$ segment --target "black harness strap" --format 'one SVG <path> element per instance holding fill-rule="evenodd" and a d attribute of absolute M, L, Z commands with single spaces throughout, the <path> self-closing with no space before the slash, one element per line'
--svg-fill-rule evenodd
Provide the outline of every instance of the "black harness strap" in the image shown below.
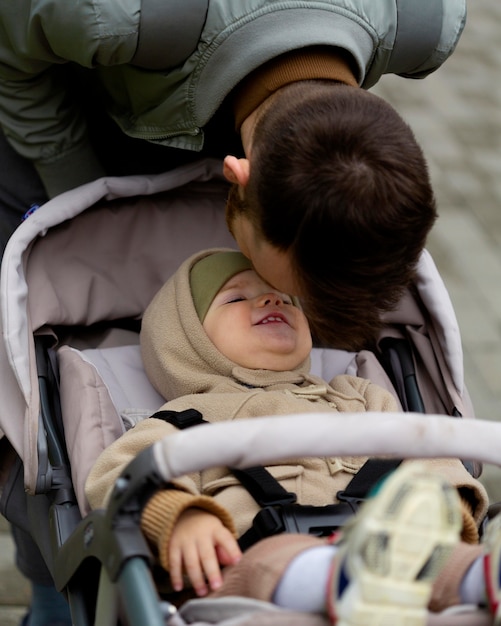
<path fill-rule="evenodd" d="M 260 506 L 269 506 L 291 504 L 295 503 L 297 499 L 296 494 L 286 491 L 282 486 L 271 474 L 264 466 L 256 466 L 242 470 L 234 468 L 229 468 Z"/>
<path fill-rule="evenodd" d="M 280 504 L 293 504 L 296 500 L 296 495 L 285 490 L 282 486 L 270 473 L 264 466 L 256 466 L 244 469 L 228 468 L 248 491 L 260 506 L 270 506 Z M 180 412 L 172 411 L 160 411 L 154 414 L 152 417 L 163 420 L 182 430 L 186 428 L 205 423 L 210 423 L 205 420 L 200 412 L 194 409 L 189 409 Z"/>
<path fill-rule="evenodd" d="M 336 494 L 339 501 L 352 503 L 358 505 L 368 497 L 371 489 L 386 475 L 398 467 L 402 459 L 389 459 L 369 458 L 353 477 L 345 490 L 341 491 Z"/>
<path fill-rule="evenodd" d="M 353 515 L 377 482 L 399 465 L 401 461 L 393 459 L 380 459 L 374 458 L 366 461 L 344 490 L 336 493 L 339 503 L 320 507 L 296 505 L 296 494 L 286 491 L 265 467 L 259 466 L 243 469 L 229 468 L 262 509 L 255 517 L 252 525 L 239 539 L 240 549 L 245 550 L 262 538 L 284 532 L 302 532 L 322 536 L 329 534 L 336 528 L 345 524 L 347 519 Z M 201 413 L 193 408 L 181 412 L 171 411 L 160 411 L 151 416 L 163 420 L 178 428 L 183 429 L 208 422 L 204 420 Z"/>
<path fill-rule="evenodd" d="M 194 409 L 188 409 L 180 412 L 169 410 L 161 410 L 152 415 L 151 418 L 160 419 L 169 423 L 179 429 L 183 430 L 189 427 L 206 423 L 210 423 L 205 420 L 200 412 Z"/>
<path fill-rule="evenodd" d="M 238 470 L 244 475 L 242 479 L 232 470 L 256 501 L 263 507 L 254 518 L 251 526 L 238 540 L 242 552 L 265 537 L 287 532 L 292 533 L 303 533 L 318 536 L 327 536 L 337 529 L 345 525 L 348 519 L 356 513 L 359 506 L 368 496 L 371 489 L 387 474 L 396 468 L 401 461 L 392 459 L 374 459 L 367 460 L 347 486 L 345 490 L 337 493 L 338 503 L 324 506 L 312 506 L 295 504 L 295 497 L 293 503 L 287 503 L 279 500 L 272 505 L 263 506 L 258 499 L 261 495 L 261 491 L 271 488 L 268 481 L 261 489 L 254 483 L 248 484 L 244 483 L 246 471 Z M 255 472 L 253 479 L 260 481 L 259 472 Z M 273 482 L 280 487 L 278 481 L 270 475 Z M 271 489 L 267 494 L 271 498 Z M 258 470 L 266 468 L 253 468 Z"/>

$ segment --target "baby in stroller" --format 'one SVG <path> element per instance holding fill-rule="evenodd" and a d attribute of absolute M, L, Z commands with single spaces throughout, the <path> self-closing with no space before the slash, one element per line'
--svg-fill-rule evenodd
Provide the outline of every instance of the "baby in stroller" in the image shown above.
<path fill-rule="evenodd" d="M 426 623 L 427 606 L 436 611 L 467 600 L 482 601 L 483 577 L 476 575 L 483 562 L 483 549 L 477 545 L 478 527 L 488 509 L 485 491 L 457 459 L 406 463 L 383 484 L 380 493 L 363 508 L 338 545 L 325 538 L 298 535 L 281 535 L 262 540 L 242 556 L 237 540 L 250 526 L 260 507 L 229 469 L 218 468 L 183 477 L 151 496 L 144 508 L 140 524 L 164 569 L 168 570 L 173 591 L 182 590 L 184 573 L 197 595 L 249 595 L 297 610 L 328 614 L 334 623 L 361 623 L 369 613 L 383 623 L 397 616 L 406 624 Z M 159 393 L 172 399 L 159 412 L 135 426 L 102 453 L 87 480 L 86 493 L 93 508 L 104 507 L 119 473 L 142 449 L 177 430 L 177 415 L 200 413 L 209 422 L 280 413 L 396 411 L 398 407 L 392 394 L 366 380 L 342 375 L 328 384 L 309 373 L 311 338 L 306 319 L 295 301 L 264 283 L 240 253 L 226 250 L 209 250 L 190 257 L 160 291 L 145 313 L 141 335 L 142 355 L 147 373 Z M 331 505 L 364 463 L 364 458 L 297 459 L 267 467 L 286 491 L 295 494 L 298 504 Z M 477 598 L 465 597 L 461 584 L 466 574 L 479 582 Z M 463 587 L 475 595 L 470 579 Z M 498 556 L 492 560 L 494 573 L 498 567 Z M 452 556 L 442 568 L 453 546 Z M 457 542 L 460 529 L 463 542 Z"/>

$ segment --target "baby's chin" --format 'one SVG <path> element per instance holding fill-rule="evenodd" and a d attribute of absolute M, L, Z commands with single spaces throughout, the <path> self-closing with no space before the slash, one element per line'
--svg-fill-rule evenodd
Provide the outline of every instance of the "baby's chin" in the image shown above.
<path fill-rule="evenodd" d="M 304 363 L 307 357 L 297 351 L 281 351 L 268 349 L 266 352 L 259 355 L 254 355 L 250 357 L 245 366 L 251 369 L 260 369 L 274 371 L 290 371 L 294 370 Z"/>

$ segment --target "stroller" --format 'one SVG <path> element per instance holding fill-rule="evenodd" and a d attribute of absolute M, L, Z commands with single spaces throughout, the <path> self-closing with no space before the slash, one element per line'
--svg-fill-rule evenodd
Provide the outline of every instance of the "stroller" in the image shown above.
<path fill-rule="evenodd" d="M 118 480 L 108 510 L 90 511 L 83 489 L 87 474 L 101 451 L 140 419 L 153 414 L 164 401 L 151 387 L 142 369 L 138 341 L 141 316 L 155 293 L 184 259 L 204 247 L 235 247 L 224 222 L 224 203 L 228 190 L 219 161 L 205 160 L 154 177 L 104 178 L 59 196 L 36 211 L 16 230 L 5 252 L 1 273 L 1 318 L 3 341 L 0 350 L 2 397 L 0 412 L 2 477 L 1 514 L 32 534 L 58 587 L 67 597 L 75 626 L 152 626 L 219 625 L 327 626 L 322 616 L 291 613 L 266 603 L 240 598 L 190 600 L 179 609 L 159 597 L 154 581 L 151 554 L 139 528 L 140 503 L 148 491 L 180 475 L 218 465 L 244 468 L 291 456 L 380 455 L 411 457 L 452 456 L 462 458 L 472 475 L 479 476 L 482 462 L 500 464 L 496 443 L 501 425 L 459 417 L 473 417 L 473 409 L 463 383 L 461 342 L 453 310 L 442 281 L 427 251 L 422 254 L 416 284 L 403 296 L 400 308 L 386 316 L 377 352 L 352 352 L 314 348 L 311 370 L 329 380 L 340 372 L 364 376 L 393 391 L 400 401 L 403 413 L 382 415 L 368 424 L 361 415 L 345 414 L 335 418 L 311 415 L 196 426 L 155 445 L 137 458 Z M 430 615 L 429 624 L 480 626 L 491 623 L 487 613 L 469 607 L 455 615 Z"/>

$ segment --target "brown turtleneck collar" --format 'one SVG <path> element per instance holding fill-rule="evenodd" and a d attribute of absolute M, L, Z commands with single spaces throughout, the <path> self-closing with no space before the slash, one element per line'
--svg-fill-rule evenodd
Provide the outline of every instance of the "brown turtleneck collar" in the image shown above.
<path fill-rule="evenodd" d="M 350 57 L 343 50 L 327 47 L 315 47 L 292 51 L 269 61 L 249 74 L 237 87 L 234 94 L 235 129 L 239 131 L 244 120 L 265 100 L 273 93 L 285 85 L 302 80 L 317 79 L 331 80 L 354 86 L 359 86 L 350 63 Z"/>

